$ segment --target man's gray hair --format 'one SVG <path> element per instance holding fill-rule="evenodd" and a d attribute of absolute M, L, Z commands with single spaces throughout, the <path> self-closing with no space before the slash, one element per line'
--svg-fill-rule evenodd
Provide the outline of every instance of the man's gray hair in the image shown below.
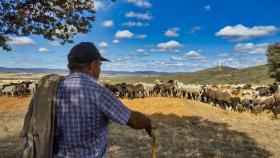
<path fill-rule="evenodd" d="M 91 63 L 91 62 L 86 63 L 82 63 L 72 62 L 69 61 L 68 65 L 67 65 L 70 71 L 79 70 L 84 68 L 85 67 L 89 67 Z"/>

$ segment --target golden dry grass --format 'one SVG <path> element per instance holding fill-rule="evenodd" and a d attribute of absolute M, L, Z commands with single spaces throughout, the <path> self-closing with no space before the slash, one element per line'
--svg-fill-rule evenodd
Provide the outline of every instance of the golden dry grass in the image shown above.
<path fill-rule="evenodd" d="M 157 97 L 159 98 L 138 99 L 130 101 L 131 100 L 123 100 L 124 104 L 128 105 L 128 107 L 134 110 L 144 112 L 144 113 L 152 116 L 159 113 L 163 115 L 167 116 L 164 121 L 171 122 L 177 122 L 172 120 L 176 115 L 175 120 L 179 118 L 187 117 L 197 119 L 195 118 L 200 118 L 200 122 L 209 121 L 215 123 L 221 124 L 226 124 L 226 128 L 229 130 L 234 131 L 242 133 L 250 138 L 255 141 L 256 145 L 262 147 L 267 150 L 271 152 L 274 157 L 280 156 L 280 119 L 276 120 L 272 118 L 272 114 L 263 113 L 257 116 L 253 115 L 249 112 L 238 113 L 231 111 L 226 111 L 215 107 L 211 107 L 210 105 L 195 101 L 175 98 L 165 98 Z M 187 119 L 185 120 L 184 119 L 180 121 L 191 121 Z M 207 131 L 203 134 L 207 135 Z M 237 147 L 233 147 L 236 149 Z M 172 116 L 174 117 L 167 117 Z M 161 120 L 158 121 L 161 122 Z"/>
<path fill-rule="evenodd" d="M 141 111 L 159 123 L 157 134 L 157 151 L 158 157 L 238 157 L 280 157 L 280 120 L 276 120 L 272 118 L 272 114 L 263 113 L 259 116 L 252 115 L 248 112 L 240 113 L 229 111 L 225 111 L 200 102 L 176 98 L 151 97 L 151 98 L 128 100 L 126 99 L 120 100 L 132 110 Z M 20 98 L 4 97 L 0 97 L 0 157 L 16 157 L 19 152 L 16 147 L 19 134 L 30 97 Z M 107 157 L 111 158 L 120 157 L 150 157 L 151 153 L 151 140 L 144 130 L 135 130 L 125 126 L 121 126 L 115 123 L 110 123 L 110 127 L 109 137 L 110 145 Z"/>
<path fill-rule="evenodd" d="M 0 157 L 15 157 L 18 155 L 18 151 L 17 146 L 19 133 L 21 129 L 23 122 L 24 117 L 30 100 L 30 97 L 26 97 L 22 98 L 18 97 L 7 97 L 3 96 L 1 97 L 0 98 Z"/>

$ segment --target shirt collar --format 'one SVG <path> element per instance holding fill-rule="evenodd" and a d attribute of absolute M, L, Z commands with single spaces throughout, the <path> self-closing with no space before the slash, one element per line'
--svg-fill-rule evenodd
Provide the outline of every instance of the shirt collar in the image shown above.
<path fill-rule="evenodd" d="M 71 74 L 70 73 L 69 77 L 73 77 L 76 78 L 74 77 L 83 78 L 87 78 L 89 80 L 96 82 L 96 79 L 93 77 L 83 72 L 76 72 Z"/>

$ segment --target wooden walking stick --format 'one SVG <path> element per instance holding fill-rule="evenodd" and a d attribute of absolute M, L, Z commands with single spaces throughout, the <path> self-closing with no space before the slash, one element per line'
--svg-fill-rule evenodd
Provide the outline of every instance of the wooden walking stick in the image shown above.
<path fill-rule="evenodd" d="M 151 130 L 152 138 L 152 158 L 156 158 L 156 130 L 154 129 Z"/>

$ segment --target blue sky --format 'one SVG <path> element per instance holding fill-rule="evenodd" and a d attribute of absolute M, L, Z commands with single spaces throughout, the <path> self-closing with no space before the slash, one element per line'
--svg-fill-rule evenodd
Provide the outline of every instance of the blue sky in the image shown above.
<path fill-rule="evenodd" d="M 265 52 L 268 45 L 280 41 L 280 22 L 278 18 L 280 15 L 280 0 L 197 0 L 193 1 L 187 0 L 175 0 L 171 1 L 165 0 L 118 0 L 114 3 L 108 0 L 100 0 L 95 2 L 96 14 L 96 19 L 93 25 L 91 32 L 85 35 L 79 35 L 74 38 L 75 44 L 84 41 L 94 42 L 98 47 L 104 56 L 113 62 L 107 62 L 102 65 L 103 70 L 128 71 L 154 71 L 183 72 L 195 71 L 218 65 L 221 63 L 228 66 L 240 68 L 265 64 L 266 60 Z M 53 42 L 46 40 L 39 36 L 32 35 L 28 37 L 14 37 L 10 43 L 13 50 L 9 52 L 0 51 L 0 67 L 44 68 L 53 68 L 66 69 L 67 61 L 67 55 L 70 49 L 74 44 L 59 45 L 58 41 Z"/>

